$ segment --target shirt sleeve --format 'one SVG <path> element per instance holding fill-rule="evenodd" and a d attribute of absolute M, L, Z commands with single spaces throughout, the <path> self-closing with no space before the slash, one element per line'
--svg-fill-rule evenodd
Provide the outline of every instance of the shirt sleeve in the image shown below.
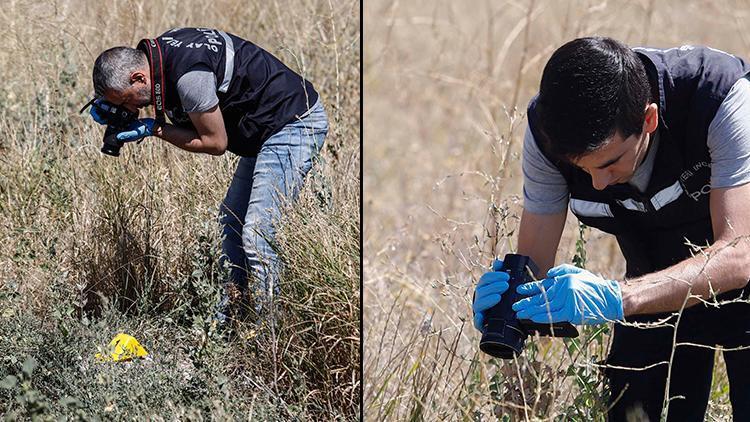
<path fill-rule="evenodd" d="M 719 107 L 708 129 L 707 142 L 711 158 L 711 178 L 710 183 L 712 188 L 721 188 L 739 186 L 750 182 L 750 80 L 741 77 L 733 86 Z"/>
<path fill-rule="evenodd" d="M 523 188 L 524 202 L 524 209 L 535 214 L 555 214 L 565 210 L 568 202 L 569 193 L 566 181 L 557 168 L 543 154 L 537 145 L 528 125 L 524 137 L 522 161 L 522 168 L 524 180 Z"/>
<path fill-rule="evenodd" d="M 200 70 L 194 70 L 186 73 L 177 81 L 177 91 L 184 111 L 188 113 L 193 112 L 205 112 L 217 105 L 219 101 L 216 92 L 216 77 L 214 73 L 210 71 Z"/>

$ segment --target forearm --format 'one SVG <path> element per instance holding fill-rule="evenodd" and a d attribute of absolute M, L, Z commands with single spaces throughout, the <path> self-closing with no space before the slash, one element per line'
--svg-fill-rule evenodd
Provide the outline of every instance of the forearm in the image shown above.
<path fill-rule="evenodd" d="M 744 287 L 748 283 L 750 263 L 750 240 L 741 237 L 730 241 L 724 240 L 716 241 L 711 247 L 696 255 L 664 270 L 633 279 L 620 282 L 623 299 L 624 316 L 679 311 L 683 306 L 689 307 L 718 294 Z M 698 297 L 691 297 L 685 302 L 687 295 Z"/>
<path fill-rule="evenodd" d="M 534 214 L 529 212 L 524 209 L 519 230 L 517 250 L 519 254 L 530 256 L 539 267 L 538 278 L 544 278 L 547 272 L 554 264 L 557 249 L 565 223 L 566 215 L 566 210 L 555 214 Z"/>
<path fill-rule="evenodd" d="M 154 135 L 184 150 L 192 152 L 205 153 L 213 155 L 220 155 L 224 153 L 225 149 L 218 145 L 219 143 L 209 139 L 203 138 L 194 130 L 175 126 L 167 123 L 154 128 Z"/>

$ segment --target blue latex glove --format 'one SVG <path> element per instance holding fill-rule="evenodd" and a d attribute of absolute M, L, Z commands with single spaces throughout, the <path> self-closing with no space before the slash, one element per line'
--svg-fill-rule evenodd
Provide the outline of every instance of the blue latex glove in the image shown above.
<path fill-rule="evenodd" d="M 92 116 L 93 120 L 101 125 L 107 125 L 108 123 L 106 119 L 107 112 L 112 105 L 106 101 L 102 99 L 96 99 L 91 105 L 89 109 L 89 114 Z"/>
<path fill-rule="evenodd" d="M 509 274 L 499 271 L 504 263 L 500 260 L 494 260 L 492 267 L 492 271 L 486 273 L 481 276 L 475 289 L 473 305 L 474 323 L 474 327 L 482 333 L 483 329 L 484 312 L 500 302 L 501 296 L 508 289 Z"/>
<path fill-rule="evenodd" d="M 548 270 L 547 279 L 523 284 L 517 287 L 517 293 L 533 296 L 517 301 L 512 307 L 516 312 L 519 319 L 529 319 L 537 323 L 566 322 L 581 325 L 596 324 L 623 319 L 623 310 L 621 289 L 616 280 L 605 280 L 583 269 L 568 264 L 564 264 Z"/>
<path fill-rule="evenodd" d="M 121 141 L 127 142 L 140 140 L 147 136 L 152 136 L 155 122 L 154 118 L 146 118 L 137 120 L 129 125 L 126 130 L 117 134 L 116 138 Z"/>

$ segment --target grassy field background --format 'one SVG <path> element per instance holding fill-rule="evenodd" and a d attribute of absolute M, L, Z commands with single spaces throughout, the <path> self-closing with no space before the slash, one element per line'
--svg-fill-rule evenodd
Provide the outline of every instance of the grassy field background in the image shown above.
<path fill-rule="evenodd" d="M 8 418 L 90 420 L 98 419 L 201 420 L 208 419 L 315 420 L 357 420 L 360 409 L 360 148 L 360 6 L 358 1 L 276 0 L 270 2 L 142 0 L 103 2 L 67 0 L 45 1 L 13 0 L 0 7 L 0 22 L 4 28 L 0 64 L 0 245 L 0 413 Z M 265 48 L 312 81 L 321 94 L 332 124 L 320 163 L 313 169 L 297 206 L 286 208 L 278 240 L 279 253 L 286 265 L 282 280 L 280 325 L 275 330 L 237 322 L 234 336 L 225 338 L 210 321 L 225 271 L 218 265 L 221 237 L 217 210 L 237 162 L 232 154 L 216 157 L 185 153 L 154 137 L 124 148 L 119 159 L 100 154 L 102 128 L 77 112 L 92 94 L 91 69 L 98 52 L 115 45 L 135 45 L 141 38 L 154 37 L 175 26 L 216 27 L 242 36 Z M 93 358 L 119 331 L 134 335 L 150 353 L 149 359 L 120 364 L 100 363 Z"/>
<path fill-rule="evenodd" d="M 687 44 L 707 45 L 750 58 L 750 5 L 741 1 L 446 1 L 375 0 L 364 3 L 364 271 L 364 401 L 367 420 L 489 420 L 497 416 L 507 420 L 558 419 L 571 420 L 604 420 L 602 377 L 595 364 L 605 357 L 609 338 L 607 327 L 585 330 L 579 342 L 541 340 L 527 343 L 527 351 L 516 363 L 490 359 L 478 351 L 479 336 L 470 323 L 473 286 L 494 257 L 513 251 L 522 204 L 520 157 L 527 101 L 536 93 L 544 64 L 556 47 L 577 36 L 600 35 L 612 36 L 634 46 L 672 47 Z M 588 269 L 616 278 L 624 275 L 624 264 L 614 239 L 593 229 L 580 233 L 574 218 L 570 215 L 557 257 L 557 263 L 585 257 Z M 727 420 L 731 417 L 725 371 L 718 353 L 708 420 Z"/>

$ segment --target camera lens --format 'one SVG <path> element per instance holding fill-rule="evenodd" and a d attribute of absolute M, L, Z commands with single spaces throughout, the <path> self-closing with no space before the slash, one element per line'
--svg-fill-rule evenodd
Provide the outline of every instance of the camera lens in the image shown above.
<path fill-rule="evenodd" d="M 117 128 L 110 125 L 105 130 L 101 152 L 108 155 L 116 157 L 120 155 L 120 151 L 122 143 L 117 140 L 116 136 L 119 130 Z"/>
<path fill-rule="evenodd" d="M 510 320 L 502 318 L 490 318 L 480 342 L 480 349 L 481 351 L 494 357 L 505 359 L 511 359 L 516 355 L 520 354 L 523 349 L 524 343 L 527 335 L 519 326 L 518 321 L 514 319 Z"/>

